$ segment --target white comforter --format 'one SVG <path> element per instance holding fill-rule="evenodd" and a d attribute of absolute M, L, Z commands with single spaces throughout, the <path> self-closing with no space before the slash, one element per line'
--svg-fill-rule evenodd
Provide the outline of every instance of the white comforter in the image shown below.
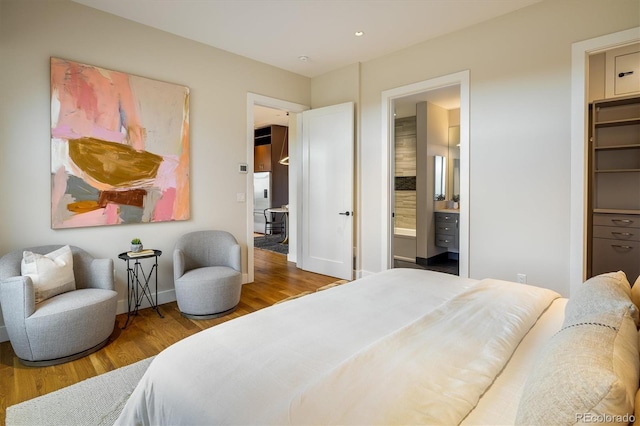
<path fill-rule="evenodd" d="M 175 344 L 157 356 L 131 397 L 116 424 L 373 424 L 460 423 L 503 367 L 520 341 L 557 294 L 549 290 L 497 281 L 474 281 L 443 274 L 407 269 L 394 269 L 338 287 L 268 308 L 209 329 Z"/>

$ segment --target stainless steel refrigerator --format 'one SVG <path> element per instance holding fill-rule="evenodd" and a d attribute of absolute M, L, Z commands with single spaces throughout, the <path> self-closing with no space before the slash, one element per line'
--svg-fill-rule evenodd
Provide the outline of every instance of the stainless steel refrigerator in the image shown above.
<path fill-rule="evenodd" d="M 259 172 L 254 174 L 254 232 L 261 233 L 265 233 L 265 224 L 264 209 L 271 208 L 271 172 Z"/>

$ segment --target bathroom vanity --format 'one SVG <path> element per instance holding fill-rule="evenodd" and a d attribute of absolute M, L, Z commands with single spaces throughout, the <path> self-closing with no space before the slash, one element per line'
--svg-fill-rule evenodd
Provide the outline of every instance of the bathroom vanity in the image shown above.
<path fill-rule="evenodd" d="M 435 241 L 435 246 L 451 249 L 456 252 L 459 247 L 459 210 L 455 209 L 441 209 L 435 211 L 435 220 L 436 224 Z"/>

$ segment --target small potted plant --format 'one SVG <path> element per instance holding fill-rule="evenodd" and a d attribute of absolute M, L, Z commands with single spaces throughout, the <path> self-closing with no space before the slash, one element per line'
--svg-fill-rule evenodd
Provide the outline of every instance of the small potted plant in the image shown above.
<path fill-rule="evenodd" d="M 138 238 L 133 238 L 131 242 L 131 251 L 135 253 L 142 251 L 143 247 L 141 240 Z"/>
<path fill-rule="evenodd" d="M 456 194 L 452 196 L 453 206 L 454 209 L 458 209 L 459 207 L 460 195 L 458 194 Z"/>

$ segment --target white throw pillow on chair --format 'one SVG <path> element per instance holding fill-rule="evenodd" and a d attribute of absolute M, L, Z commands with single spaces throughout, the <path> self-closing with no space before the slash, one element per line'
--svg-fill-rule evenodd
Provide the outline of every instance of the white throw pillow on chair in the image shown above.
<path fill-rule="evenodd" d="M 50 253 L 44 255 L 27 251 L 23 251 L 23 258 L 21 264 L 21 275 L 30 277 L 33 283 L 35 291 L 35 302 L 39 303 L 56 295 L 76 289 L 73 268 L 73 256 L 70 247 L 66 245 Z"/>

